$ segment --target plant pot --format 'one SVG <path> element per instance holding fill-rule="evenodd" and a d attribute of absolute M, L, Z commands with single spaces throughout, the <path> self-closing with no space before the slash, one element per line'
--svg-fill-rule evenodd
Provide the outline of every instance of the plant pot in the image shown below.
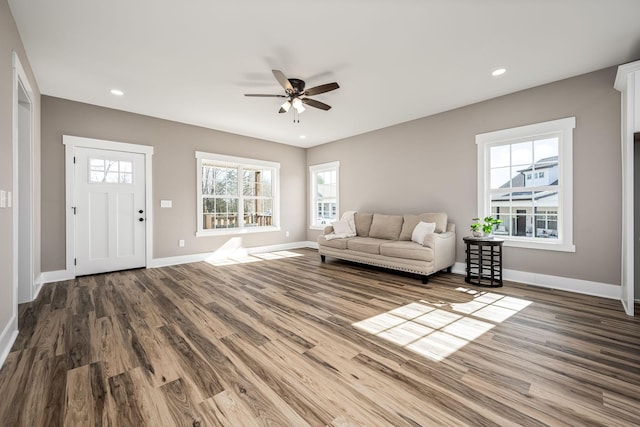
<path fill-rule="evenodd" d="M 484 233 L 481 231 L 472 231 L 473 238 L 474 237 L 479 238 L 484 237 Z"/>

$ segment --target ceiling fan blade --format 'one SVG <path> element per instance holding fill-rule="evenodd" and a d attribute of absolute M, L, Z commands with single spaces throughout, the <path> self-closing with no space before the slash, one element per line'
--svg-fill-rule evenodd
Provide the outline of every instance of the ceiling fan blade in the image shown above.
<path fill-rule="evenodd" d="M 272 70 L 272 72 L 277 81 L 278 81 L 285 90 L 293 92 L 293 87 L 287 78 L 282 71 L 278 70 Z"/>
<path fill-rule="evenodd" d="M 277 97 L 286 98 L 286 96 L 284 95 L 266 94 L 245 94 L 245 96 L 252 97 Z"/>
<path fill-rule="evenodd" d="M 303 103 L 313 107 L 321 109 L 326 111 L 327 110 L 331 109 L 331 106 L 328 105 L 319 101 L 307 98 L 300 98 Z"/>
<path fill-rule="evenodd" d="M 338 83 L 334 82 L 333 83 L 329 83 L 310 88 L 305 91 L 302 95 L 311 96 L 331 91 L 339 88 L 339 87 Z"/>

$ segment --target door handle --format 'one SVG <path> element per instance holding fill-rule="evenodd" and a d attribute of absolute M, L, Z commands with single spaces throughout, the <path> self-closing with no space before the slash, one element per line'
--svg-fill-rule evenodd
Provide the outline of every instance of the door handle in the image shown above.
<path fill-rule="evenodd" d="M 143 213 L 143 210 L 141 210 L 137 211 L 141 214 Z"/>
<path fill-rule="evenodd" d="M 139 218 L 139 222 L 143 222 L 145 220 L 143 218 Z"/>

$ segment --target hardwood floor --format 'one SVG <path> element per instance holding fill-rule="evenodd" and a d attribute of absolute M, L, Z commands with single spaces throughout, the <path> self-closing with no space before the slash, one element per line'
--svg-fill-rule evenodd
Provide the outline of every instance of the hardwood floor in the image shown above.
<path fill-rule="evenodd" d="M 0 425 L 5 426 L 348 426 L 509 426 L 513 425 L 630 426 L 640 424 L 640 319 L 626 317 L 618 301 L 506 283 L 502 289 L 470 288 L 458 274 L 434 275 L 426 286 L 418 278 L 329 259 L 323 265 L 314 249 L 252 256 L 237 263 L 201 263 L 90 276 L 44 286 L 36 301 L 20 306 L 20 334 L 0 373 Z"/>

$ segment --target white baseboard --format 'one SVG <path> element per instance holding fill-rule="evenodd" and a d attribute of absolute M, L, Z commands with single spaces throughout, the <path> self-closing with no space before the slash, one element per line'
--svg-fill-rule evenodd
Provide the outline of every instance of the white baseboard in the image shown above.
<path fill-rule="evenodd" d="M 503 269 L 503 276 L 504 280 L 512 281 L 535 286 L 572 292 L 612 299 L 621 300 L 621 287 L 617 285 L 571 278 L 547 275 L 529 272 L 524 272 L 515 270 Z M 452 269 L 454 273 L 466 275 L 466 264 L 461 262 L 456 262 Z"/>
<path fill-rule="evenodd" d="M 147 265 L 147 268 L 154 268 L 210 260 L 216 260 L 236 257 L 240 257 L 252 254 L 304 248 L 312 247 L 313 242 L 301 241 L 291 243 L 245 248 L 236 248 L 225 250 L 219 250 L 214 252 L 172 257 L 158 258 L 152 259 L 150 265 Z"/>
<path fill-rule="evenodd" d="M 535 273 L 504 269 L 503 274 L 505 280 L 541 287 L 578 293 L 619 300 L 621 299 L 621 287 L 617 285 Z M 260 253 L 305 248 L 318 249 L 317 243 L 310 241 L 300 241 L 290 243 L 247 248 L 236 248 L 228 250 L 172 257 L 158 258 L 152 259 L 147 268 L 153 268 L 218 259 L 243 256 Z M 72 279 L 76 277 L 66 270 L 46 272 L 41 273 L 41 284 Z M 452 268 L 453 273 L 466 275 L 466 264 L 462 262 L 456 262 Z"/>
<path fill-rule="evenodd" d="M 0 368 L 2 367 L 6 359 L 10 352 L 12 346 L 16 339 L 18 335 L 18 325 L 17 318 L 14 314 L 5 326 L 0 336 Z"/>
<path fill-rule="evenodd" d="M 41 272 L 36 278 L 34 282 L 34 289 L 32 301 L 36 299 L 44 283 L 43 280 Z"/>
<path fill-rule="evenodd" d="M 75 275 L 71 272 L 67 270 L 60 270 L 56 271 L 42 272 L 41 275 L 41 286 L 44 284 L 74 279 Z"/>

